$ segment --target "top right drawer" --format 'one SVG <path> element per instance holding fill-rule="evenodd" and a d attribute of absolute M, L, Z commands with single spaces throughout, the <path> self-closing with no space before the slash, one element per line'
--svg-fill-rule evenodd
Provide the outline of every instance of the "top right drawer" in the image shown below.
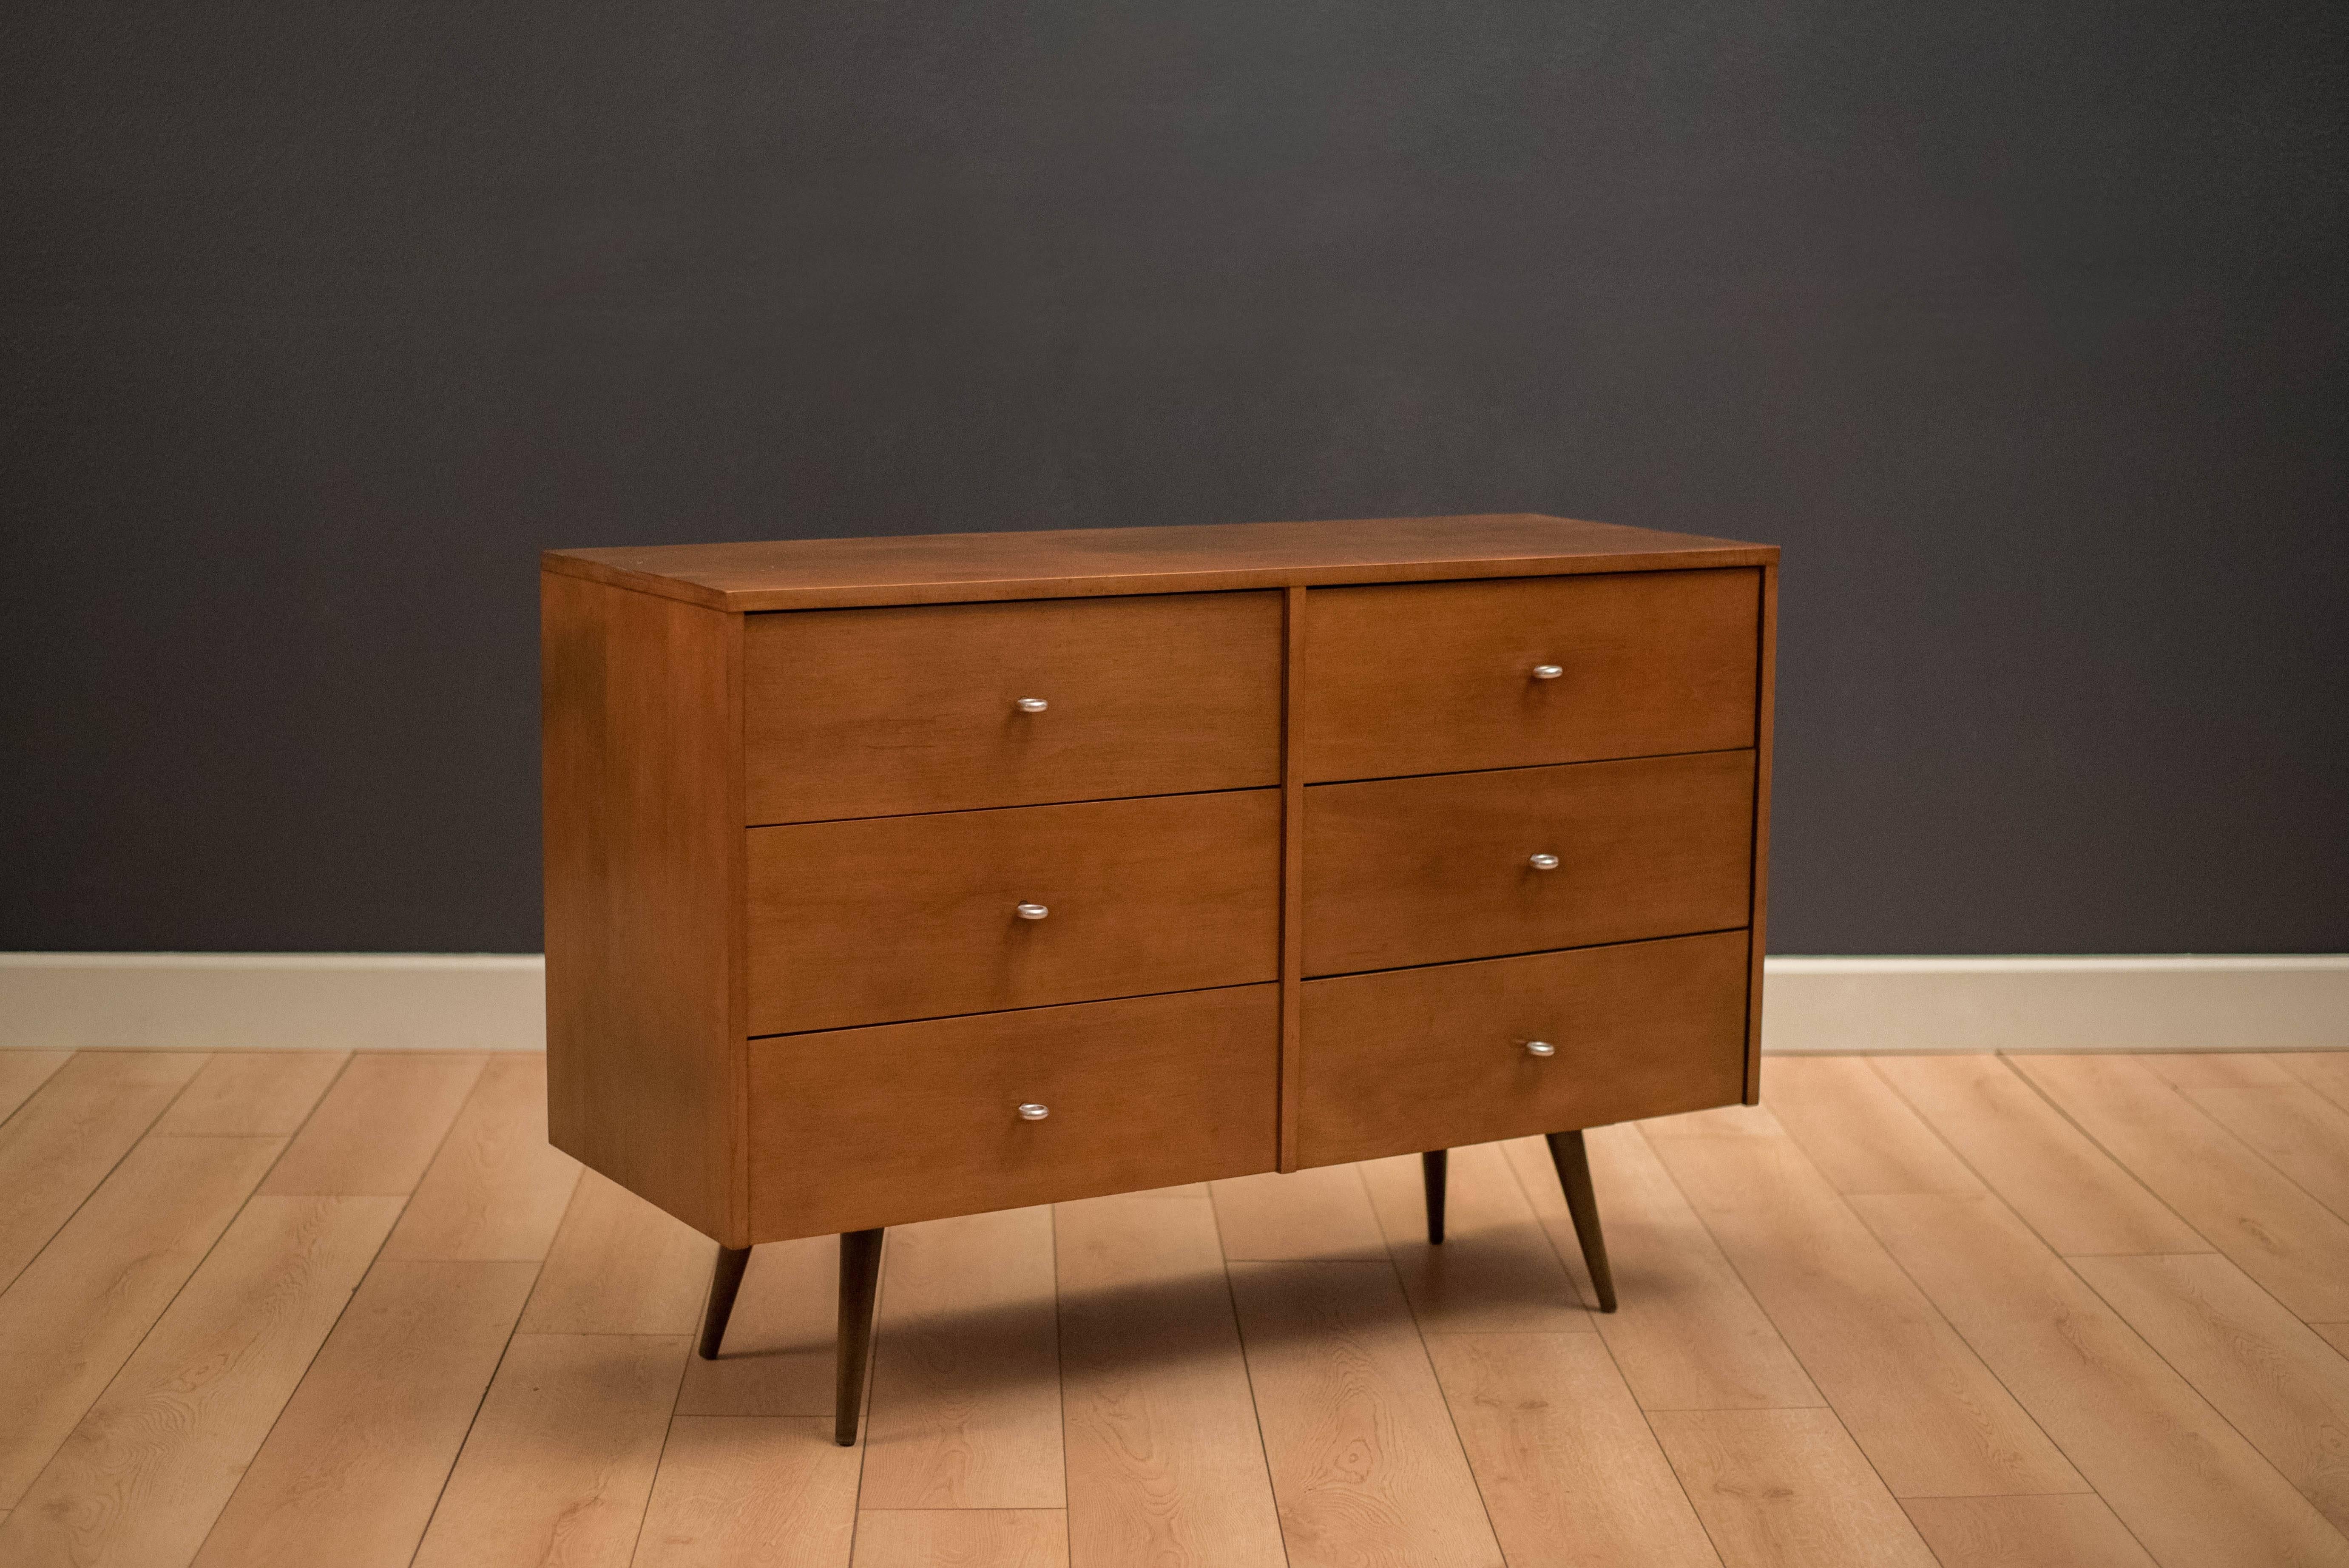
<path fill-rule="evenodd" d="M 1762 573 L 1742 568 L 1310 589 L 1305 595 L 1300 714 L 1304 779 L 1318 782 L 1748 748 L 1755 743 Z"/>

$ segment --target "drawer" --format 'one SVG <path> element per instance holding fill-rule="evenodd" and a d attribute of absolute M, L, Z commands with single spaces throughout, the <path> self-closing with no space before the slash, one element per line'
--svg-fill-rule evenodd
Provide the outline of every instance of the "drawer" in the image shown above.
<path fill-rule="evenodd" d="M 1253 592 L 764 614 L 747 616 L 744 650 L 744 733 L 748 821 L 763 824 L 1271 786 L 1279 782 L 1283 611 L 1278 593 Z M 1043 712 L 1022 712 L 1021 698 L 1047 703 Z"/>
<path fill-rule="evenodd" d="M 749 1033 L 766 1035 L 1258 982 L 1278 977 L 1279 791 L 1268 789 L 750 829 L 747 833 Z M 1022 918 L 1020 904 L 1042 906 L 1043 919 Z"/>
<path fill-rule="evenodd" d="M 1315 1166 L 1587 1127 L 1733 1103 L 1744 1094 L 1748 934 L 1734 932 L 1307 982 L 1303 992 L 1299 1162 Z M 1532 1040 L 1556 1047 L 1546 1058 L 1526 1051 Z"/>
<path fill-rule="evenodd" d="M 1330 975 L 1743 927 L 1748 923 L 1755 754 L 1733 752 L 1313 786 L 1305 790 L 1304 974 Z M 1556 869 L 1535 870 L 1534 855 L 1555 856 Z"/>
<path fill-rule="evenodd" d="M 1277 1163 L 1278 986 L 1265 985 L 751 1041 L 750 1060 L 750 1197 L 753 1239 L 764 1242 L 1270 1171 Z M 1017 1108 L 1029 1102 L 1047 1108 L 1044 1120 L 1022 1120 Z"/>
<path fill-rule="evenodd" d="M 1304 602 L 1300 713 L 1304 779 L 1313 782 L 1749 748 L 1755 744 L 1761 580 L 1758 570 L 1735 569 L 1311 589 Z M 1537 678 L 1537 667 L 1556 667 L 1555 678 Z"/>

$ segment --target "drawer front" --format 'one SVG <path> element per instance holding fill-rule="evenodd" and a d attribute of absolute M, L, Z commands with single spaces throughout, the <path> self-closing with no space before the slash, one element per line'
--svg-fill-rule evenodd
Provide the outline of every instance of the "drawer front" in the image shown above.
<path fill-rule="evenodd" d="M 1301 706 L 1303 776 L 1308 781 L 1354 779 L 1746 748 L 1755 744 L 1760 591 L 1758 571 L 1737 569 L 1313 589 L 1305 597 Z"/>
<path fill-rule="evenodd" d="M 1330 975 L 1743 927 L 1748 923 L 1755 754 L 1733 752 L 1316 786 L 1305 789 L 1304 973 Z M 1535 869 L 1536 855 L 1556 857 L 1555 869 Z"/>
<path fill-rule="evenodd" d="M 767 1035 L 1259 982 L 1278 977 L 1279 795 L 1270 789 L 750 829 L 747 831 L 749 1033 Z M 1044 918 L 1022 918 L 1020 905 L 1042 906 Z"/>
<path fill-rule="evenodd" d="M 754 1239 L 766 1242 L 1269 1171 L 1278 1161 L 1278 987 L 1268 985 L 760 1040 L 750 1043 L 750 1200 Z M 1043 1105 L 1045 1119 L 1023 1120 L 1021 1104 Z"/>
<path fill-rule="evenodd" d="M 1282 608 L 1278 593 L 1255 592 L 750 614 L 744 647 L 746 805 L 751 825 L 1272 786 L 1279 781 Z M 1021 711 L 1022 698 L 1046 703 L 1043 712 Z"/>
<path fill-rule="evenodd" d="M 1743 931 L 1309 982 L 1303 987 L 1299 1158 L 1313 1166 L 1576 1129 L 1733 1103 L 1744 1092 L 1748 938 Z M 1550 1044 L 1555 1054 L 1538 1057 L 1526 1048 L 1533 1040 Z"/>

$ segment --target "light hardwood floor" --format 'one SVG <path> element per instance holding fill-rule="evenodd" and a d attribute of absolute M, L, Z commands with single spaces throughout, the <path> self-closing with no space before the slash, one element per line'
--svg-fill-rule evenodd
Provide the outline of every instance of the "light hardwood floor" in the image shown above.
<path fill-rule="evenodd" d="M 2349 1563 L 2349 1056 L 1771 1057 L 1765 1106 L 1595 1130 L 1589 1141 L 1622 1309 L 1598 1315 L 1548 1161 L 1537 1139 L 1454 1152 L 1448 1243 L 1426 1245 L 1412 1158 L 906 1226 L 886 1246 L 864 1443 L 830 1443 L 833 1247 L 822 1239 L 759 1250 L 719 1362 L 691 1355 L 713 1245 L 544 1146 L 543 1061 L 520 1056 L 8 1052 L 0 1068 L 0 1563 L 179 1568 L 757 1564 L 766 1568 L 1754 1568 L 2253 1567 Z"/>

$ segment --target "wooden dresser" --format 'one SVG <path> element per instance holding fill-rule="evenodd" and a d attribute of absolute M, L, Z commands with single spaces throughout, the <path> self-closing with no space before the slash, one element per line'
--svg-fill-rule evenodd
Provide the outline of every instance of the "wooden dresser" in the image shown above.
<path fill-rule="evenodd" d="M 1577 1211 L 1581 1128 L 1756 1099 L 1776 549 L 1541 516 L 1503 515 L 568 551 L 543 558 L 546 950 L 552 1140 L 722 1244 L 706 1351 L 715 1353 L 750 1244 L 832 1232 L 844 1235 L 843 1376 L 858 1369 L 881 1228 L 940 1216 L 1409 1152 L 1426 1155 L 1432 1233 L 1440 1236 L 1443 1150 L 1547 1132 Z"/>

